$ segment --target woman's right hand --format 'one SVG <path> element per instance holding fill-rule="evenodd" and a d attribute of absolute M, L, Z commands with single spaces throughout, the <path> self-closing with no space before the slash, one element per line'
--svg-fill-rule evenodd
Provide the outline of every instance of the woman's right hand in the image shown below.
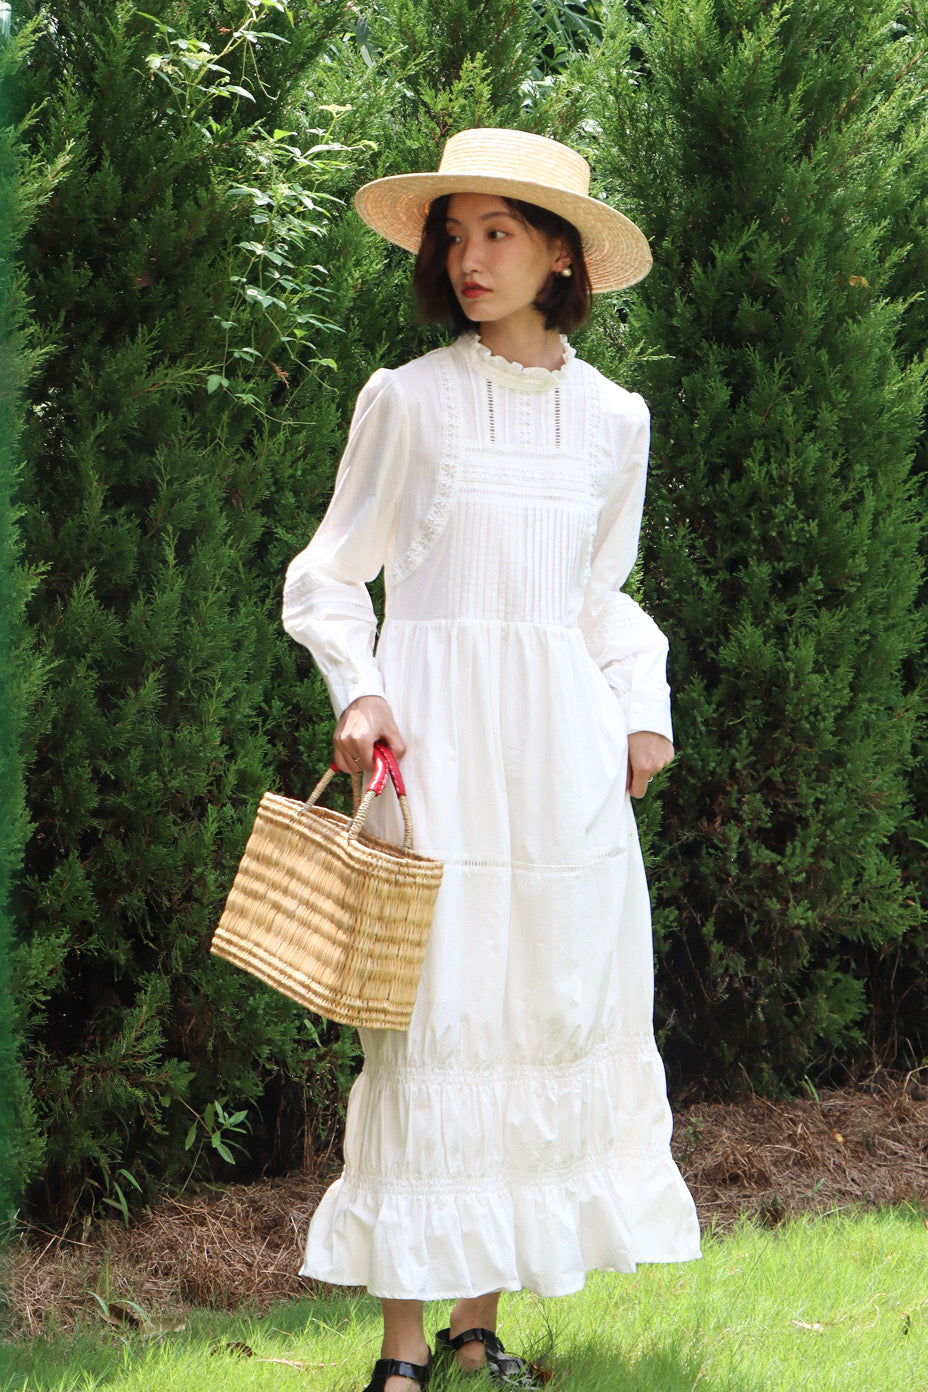
<path fill-rule="evenodd" d="M 374 769 L 373 746 L 376 740 L 383 739 L 389 746 L 397 760 L 401 760 L 407 748 L 387 701 L 380 696 L 362 696 L 346 707 L 337 723 L 334 735 L 334 761 L 341 771 L 355 774 L 363 770 L 370 772 Z"/>

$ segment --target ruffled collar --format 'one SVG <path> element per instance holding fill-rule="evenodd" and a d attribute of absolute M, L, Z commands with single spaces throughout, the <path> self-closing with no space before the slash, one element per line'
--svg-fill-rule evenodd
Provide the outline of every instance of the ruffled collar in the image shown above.
<path fill-rule="evenodd" d="M 527 367 L 492 353 L 488 347 L 482 343 L 476 333 L 464 333 L 454 345 L 465 357 L 471 366 L 483 375 L 510 387 L 525 391 L 545 391 L 563 385 L 571 370 L 576 353 L 564 335 L 559 335 L 564 352 L 564 360 L 561 367 L 553 371 L 539 366 Z"/>

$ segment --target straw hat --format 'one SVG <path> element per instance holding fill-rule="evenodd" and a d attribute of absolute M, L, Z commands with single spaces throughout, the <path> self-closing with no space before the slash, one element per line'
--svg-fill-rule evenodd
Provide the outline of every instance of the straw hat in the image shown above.
<path fill-rule="evenodd" d="M 354 197 L 355 208 L 365 222 L 384 237 L 412 252 L 418 251 L 429 203 L 441 195 L 459 192 L 479 192 L 526 201 L 559 214 L 579 230 L 594 292 L 615 290 L 642 280 L 653 264 L 647 241 L 638 227 L 621 213 L 589 196 L 590 168 L 581 156 L 556 140 L 516 130 L 487 128 L 463 131 L 447 140 L 437 173 L 419 173 L 382 178 L 364 185 Z"/>

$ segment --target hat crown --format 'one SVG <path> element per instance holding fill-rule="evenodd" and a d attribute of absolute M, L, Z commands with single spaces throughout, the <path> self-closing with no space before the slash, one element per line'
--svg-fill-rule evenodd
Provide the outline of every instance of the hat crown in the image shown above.
<path fill-rule="evenodd" d="M 480 128 L 462 131 L 448 140 L 444 148 L 438 172 L 442 176 L 493 177 L 506 180 L 525 180 L 581 196 L 588 196 L 591 169 L 584 158 L 561 143 L 543 136 L 511 129 Z"/>

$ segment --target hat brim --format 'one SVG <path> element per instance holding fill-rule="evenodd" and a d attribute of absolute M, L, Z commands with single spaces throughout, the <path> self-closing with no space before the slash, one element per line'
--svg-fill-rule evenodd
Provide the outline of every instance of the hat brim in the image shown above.
<path fill-rule="evenodd" d="M 647 240 L 636 224 L 615 209 L 589 196 L 543 185 L 529 179 L 501 178 L 497 175 L 473 175 L 428 173 L 390 176 L 367 183 L 355 194 L 354 207 L 365 223 L 388 240 L 414 253 L 418 251 L 429 204 L 439 196 L 456 193 L 483 193 L 525 201 L 554 212 L 576 227 L 580 234 L 593 292 L 598 293 L 621 289 L 642 280 L 651 268 L 652 259 Z"/>

